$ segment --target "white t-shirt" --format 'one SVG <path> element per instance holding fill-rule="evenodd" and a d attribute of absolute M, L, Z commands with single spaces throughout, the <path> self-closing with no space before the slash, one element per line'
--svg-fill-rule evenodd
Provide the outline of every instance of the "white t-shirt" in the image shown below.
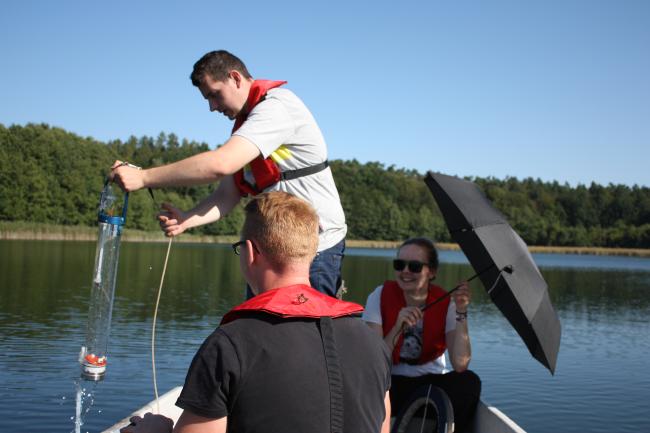
<path fill-rule="evenodd" d="M 393 365 L 392 370 L 392 374 L 410 377 L 415 377 L 430 374 L 443 374 L 451 371 L 447 367 L 447 363 L 445 354 L 443 354 L 435 360 L 422 364 L 411 364 L 404 362 Z M 422 346 L 421 344 L 423 324 L 421 319 L 416 326 L 405 331 L 404 340 L 400 354 L 401 358 L 417 360 L 419 358 Z M 362 317 L 364 321 L 380 325 L 383 323 L 381 315 L 381 294 L 383 289 L 383 285 L 379 285 L 368 297 Z M 456 329 L 456 309 L 453 300 L 449 304 L 446 319 L 445 334 Z"/>
<path fill-rule="evenodd" d="M 248 118 L 234 134 L 246 138 L 258 148 L 264 158 L 271 157 L 282 171 L 300 169 L 318 164 L 327 160 L 327 147 L 323 136 L 313 116 L 301 100 L 289 89 L 275 88 L 268 91 L 265 100 L 257 104 L 249 114 Z M 286 181 L 281 181 L 265 190 L 270 191 L 282 190 L 306 200 L 315 208 L 319 216 L 320 230 L 319 251 L 332 247 L 346 236 L 347 229 L 344 213 L 330 167 L 317 173 Z M 251 171 L 245 169 L 245 179 L 252 183 Z"/>

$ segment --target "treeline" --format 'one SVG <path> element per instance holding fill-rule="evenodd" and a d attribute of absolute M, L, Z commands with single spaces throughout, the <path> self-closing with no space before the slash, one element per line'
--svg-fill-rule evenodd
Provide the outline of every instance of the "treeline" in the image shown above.
<path fill-rule="evenodd" d="M 166 164 L 208 150 L 209 145 L 180 139 L 174 134 L 161 134 L 157 137 L 130 137 L 127 141 L 116 140 L 104 143 L 89 137 L 83 137 L 43 124 L 31 124 L 6 128 L 0 124 L 0 220 L 25 221 L 66 225 L 96 225 L 98 201 L 107 174 L 114 161 L 118 159 L 143 167 Z M 210 193 L 213 186 L 204 186 L 157 190 L 154 194 L 155 203 L 146 191 L 140 191 L 130 194 L 126 227 L 148 230 L 158 230 L 158 224 L 154 217 L 161 202 L 170 202 L 182 209 L 188 209 Z M 200 233 L 214 235 L 236 234 L 243 221 L 243 212 L 238 208 L 218 224 L 210 224 L 195 230 Z"/>
<path fill-rule="evenodd" d="M 98 199 L 108 168 L 117 158 L 144 167 L 166 164 L 209 149 L 208 144 L 182 140 L 173 134 L 161 134 L 157 137 L 132 137 L 125 141 L 116 140 L 105 143 L 42 124 L 30 124 L 23 126 L 0 127 L 0 220 L 37 222 L 68 225 L 95 225 Z M 650 191 L 648 187 L 592 184 L 575 186 L 531 179 L 516 179 L 472 178 L 529 245 L 582 246 L 650 248 Z M 425 235 L 440 241 L 451 241 L 448 232 L 431 194 L 417 171 L 400 169 L 374 162 L 363 164 L 356 161 L 334 160 L 331 164 L 349 226 L 348 239 L 400 240 L 412 235 Z M 157 230 L 157 223 L 153 217 L 160 202 L 168 201 L 183 209 L 191 207 L 210 193 L 215 185 L 156 190 L 155 201 L 143 190 L 130 195 L 127 227 L 145 230 Z M 220 222 L 195 229 L 199 234 L 237 234 L 243 219 L 241 206 Z"/>

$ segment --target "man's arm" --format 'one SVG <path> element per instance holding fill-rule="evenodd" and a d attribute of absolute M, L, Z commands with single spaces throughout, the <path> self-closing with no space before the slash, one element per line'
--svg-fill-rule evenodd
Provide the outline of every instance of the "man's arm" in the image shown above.
<path fill-rule="evenodd" d="M 173 430 L 173 433 L 225 433 L 227 425 L 227 417 L 217 419 L 207 418 L 194 414 L 188 410 L 184 410 L 176 424 Z"/>
<path fill-rule="evenodd" d="M 135 416 L 130 418 L 131 423 L 120 430 L 120 433 L 225 433 L 227 425 L 227 416 L 217 419 L 201 417 L 190 412 L 191 411 L 184 410 L 174 427 L 173 420 L 162 415 L 158 414 L 146 413 L 143 417 Z"/>
<path fill-rule="evenodd" d="M 388 390 L 385 395 L 385 401 L 384 399 L 385 409 L 386 415 L 381 427 L 381 433 L 390 433 L 390 429 L 391 407 L 389 395 L 389 394 Z"/>
<path fill-rule="evenodd" d="M 112 180 L 118 184 L 124 191 L 134 191 L 146 187 L 150 188 L 201 185 L 214 182 L 219 180 L 225 176 L 233 174 L 261 154 L 255 145 L 245 138 L 235 135 L 230 138 L 224 145 L 213 151 L 207 151 L 173 163 L 158 167 L 142 170 L 125 165 L 120 165 L 122 161 L 116 161 L 112 168 Z"/>
<path fill-rule="evenodd" d="M 240 200 L 241 196 L 235 185 L 233 176 L 226 176 L 220 183 L 216 190 L 202 201 L 194 208 L 190 211 L 184 212 L 167 203 L 162 206 L 164 210 L 158 217 L 161 228 L 168 237 L 177 236 L 190 228 L 214 222 L 227 215 Z"/>

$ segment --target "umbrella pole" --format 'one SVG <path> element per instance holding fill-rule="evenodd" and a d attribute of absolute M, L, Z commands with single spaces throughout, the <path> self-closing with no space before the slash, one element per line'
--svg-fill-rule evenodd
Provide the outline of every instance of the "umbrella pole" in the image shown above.
<path fill-rule="evenodd" d="M 434 305 L 443 300 L 449 296 L 461 287 L 462 283 L 461 283 L 445 294 L 430 303 L 425 305 L 421 307 L 421 311 L 424 311 Z M 494 264 L 487 268 L 475 274 L 465 281 L 469 282 L 476 278 L 495 267 Z M 513 269 L 511 265 L 507 265 L 499 270 L 499 277 L 502 272 L 512 273 Z"/>

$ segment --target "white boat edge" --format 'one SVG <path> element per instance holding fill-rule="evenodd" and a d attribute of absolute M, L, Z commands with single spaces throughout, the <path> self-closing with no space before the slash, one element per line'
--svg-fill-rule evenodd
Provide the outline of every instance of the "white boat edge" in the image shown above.
<path fill-rule="evenodd" d="M 159 413 L 171 419 L 176 423 L 183 410 L 174 404 L 175 403 L 183 387 L 181 386 L 177 386 L 159 397 L 157 401 L 155 399 L 139 409 L 132 413 L 128 416 L 102 432 L 103 433 L 119 433 L 120 429 L 126 426 L 130 423 L 129 419 L 134 415 L 142 416 L 146 413 L 149 412 L 157 414 Z"/>
<path fill-rule="evenodd" d="M 471 433 L 525 433 L 527 432 L 506 415 L 494 406 L 488 406 L 484 401 L 479 401 L 476 411 L 472 428 Z"/>
<path fill-rule="evenodd" d="M 473 426 L 472 433 L 527 433 L 522 428 L 497 408 L 486 404 L 480 400 L 477 409 Z M 159 397 L 158 401 L 154 400 L 139 409 L 102 432 L 103 433 L 119 433 L 120 429 L 126 426 L 130 423 L 129 419 L 134 415 L 143 416 L 146 412 L 156 413 L 160 413 L 172 419 L 176 422 L 182 413 L 182 409 L 176 406 L 175 403 L 182 389 L 182 386 L 177 386 Z"/>

